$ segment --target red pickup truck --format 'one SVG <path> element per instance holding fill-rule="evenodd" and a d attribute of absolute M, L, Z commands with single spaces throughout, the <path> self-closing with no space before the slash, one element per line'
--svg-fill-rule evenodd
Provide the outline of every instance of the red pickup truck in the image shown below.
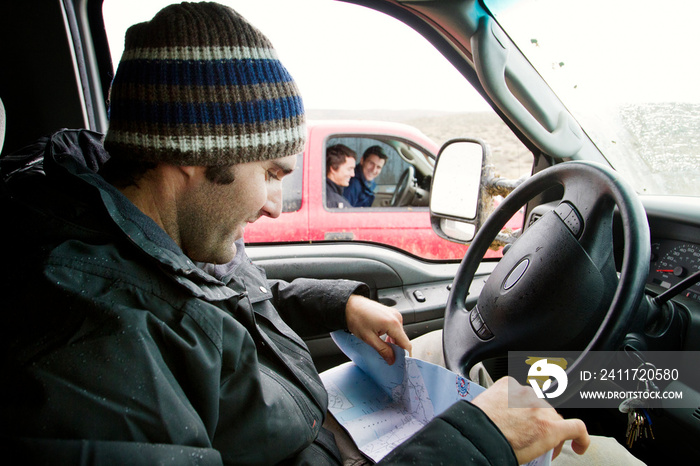
<path fill-rule="evenodd" d="M 461 259 L 468 246 L 450 242 L 439 237 L 432 231 L 428 207 L 430 187 L 435 159 L 439 149 L 438 145 L 414 127 L 404 124 L 359 120 L 355 121 L 311 121 L 307 124 L 308 138 L 304 153 L 299 155 L 296 170 L 283 180 L 284 198 L 283 212 L 278 219 L 262 218 L 245 229 L 245 240 L 249 243 L 337 241 L 367 241 L 393 246 L 425 259 Z M 365 149 L 380 144 L 388 158 L 376 181 L 375 200 L 371 207 L 328 208 L 325 201 L 326 187 L 326 175 L 325 158 L 326 148 L 335 144 L 344 144 L 356 152 L 358 164 Z M 500 257 L 500 252 L 489 250 L 489 255 Z"/>

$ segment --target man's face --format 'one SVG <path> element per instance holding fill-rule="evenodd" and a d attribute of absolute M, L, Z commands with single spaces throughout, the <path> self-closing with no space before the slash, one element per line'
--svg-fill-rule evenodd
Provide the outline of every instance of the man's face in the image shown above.
<path fill-rule="evenodd" d="M 339 186 L 345 187 L 349 186 L 350 179 L 354 176 L 355 163 L 355 159 L 351 157 L 346 157 L 345 162 L 338 167 L 338 170 L 331 167 L 328 175 L 329 179 L 335 183 Z"/>
<path fill-rule="evenodd" d="M 296 162 L 296 156 L 289 156 L 278 159 L 234 165 L 234 182 L 226 185 L 218 184 L 208 180 L 204 175 L 197 179 L 193 187 L 185 192 L 180 200 L 178 216 L 180 231 L 180 244 L 186 255 L 195 261 L 214 263 L 226 263 L 233 259 L 236 249 L 234 242 L 243 237 L 245 226 L 263 216 L 276 218 L 280 215 L 282 207 L 282 179 L 293 170 Z"/>
<path fill-rule="evenodd" d="M 380 173 L 382 169 L 385 164 L 385 160 L 374 154 L 370 154 L 362 160 L 362 169 L 364 177 L 367 181 L 371 181 L 375 179 Z"/>

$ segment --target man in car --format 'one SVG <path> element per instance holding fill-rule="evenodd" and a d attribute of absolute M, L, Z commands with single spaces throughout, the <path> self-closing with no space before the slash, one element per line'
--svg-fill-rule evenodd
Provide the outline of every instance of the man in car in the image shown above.
<path fill-rule="evenodd" d="M 354 177 L 350 180 L 349 185 L 344 191 L 343 195 L 350 203 L 354 207 L 371 207 L 375 198 L 376 178 L 381 172 L 388 158 L 384 150 L 381 146 L 376 145 L 370 147 L 364 151 L 360 163 L 355 168 Z"/>
<path fill-rule="evenodd" d="M 350 203 L 344 195 L 344 191 L 349 185 L 350 181 L 354 175 L 356 159 L 356 153 L 347 146 L 340 144 L 336 144 L 327 148 L 326 155 L 326 206 L 330 208 L 344 208 L 351 207 Z"/>
<path fill-rule="evenodd" d="M 278 217 L 281 205 L 281 181 L 294 167 L 295 156 L 304 147 L 304 109 L 296 86 L 266 38 L 228 6 L 186 3 L 165 8 L 150 21 L 130 27 L 126 35 L 125 50 L 110 92 L 110 127 L 106 137 L 86 130 L 63 130 L 1 160 L 0 211 L 8 221 L 2 226 L 6 266 L 2 276 L 3 316 L 2 455 L 25 464 L 339 464 L 341 458 L 327 412 L 327 395 L 302 337 L 345 328 L 375 348 L 391 364 L 394 354 L 382 335 L 405 349 L 411 349 L 398 312 L 366 298 L 368 286 L 348 280 L 273 282 L 245 255 L 242 240 L 245 226 L 263 216 Z M 472 402 L 458 402 L 386 457 L 386 464 L 423 458 L 454 465 L 466 459 L 481 464 L 517 464 L 526 462 L 572 438 L 577 452 L 584 452 L 590 439 L 581 420 L 564 420 L 529 389 L 504 378 Z M 508 396 L 523 399 L 530 409 L 508 409 Z"/>

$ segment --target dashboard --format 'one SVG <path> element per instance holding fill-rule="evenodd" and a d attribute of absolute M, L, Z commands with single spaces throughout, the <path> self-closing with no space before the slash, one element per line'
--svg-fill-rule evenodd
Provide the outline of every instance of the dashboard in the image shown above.
<path fill-rule="evenodd" d="M 659 286 L 664 289 L 670 288 L 700 269 L 700 244 L 670 239 L 652 239 L 651 250 L 651 259 L 649 275 L 647 283 Z M 679 295 L 700 302 L 700 284 L 696 284 L 685 290 Z"/>
<path fill-rule="evenodd" d="M 651 260 L 647 284 L 658 287 L 662 291 L 669 289 L 700 269 L 700 199 L 694 198 L 656 196 L 641 196 L 649 222 L 651 238 Z M 688 298 L 689 302 L 700 303 L 700 283 L 691 286 L 678 295 L 678 298 Z"/>

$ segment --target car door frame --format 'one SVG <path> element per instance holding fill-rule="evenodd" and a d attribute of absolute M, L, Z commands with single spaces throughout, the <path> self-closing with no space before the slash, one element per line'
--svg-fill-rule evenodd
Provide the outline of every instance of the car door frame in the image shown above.
<path fill-rule="evenodd" d="M 408 338 L 415 338 L 431 331 L 442 329 L 446 303 L 459 262 L 444 262 L 426 261 L 385 246 L 373 244 L 350 242 L 328 243 L 303 244 L 255 245 L 245 247 L 249 257 L 266 271 L 269 279 L 291 281 L 298 277 L 321 279 L 344 279 L 361 281 L 370 287 L 370 297 L 401 312 Z M 306 342 L 310 349 L 319 370 L 330 368 L 346 360 L 328 334 L 323 334 L 307 338 Z M 471 286 L 467 306 L 473 306 L 487 278 L 496 265 L 497 261 L 483 261 Z"/>

